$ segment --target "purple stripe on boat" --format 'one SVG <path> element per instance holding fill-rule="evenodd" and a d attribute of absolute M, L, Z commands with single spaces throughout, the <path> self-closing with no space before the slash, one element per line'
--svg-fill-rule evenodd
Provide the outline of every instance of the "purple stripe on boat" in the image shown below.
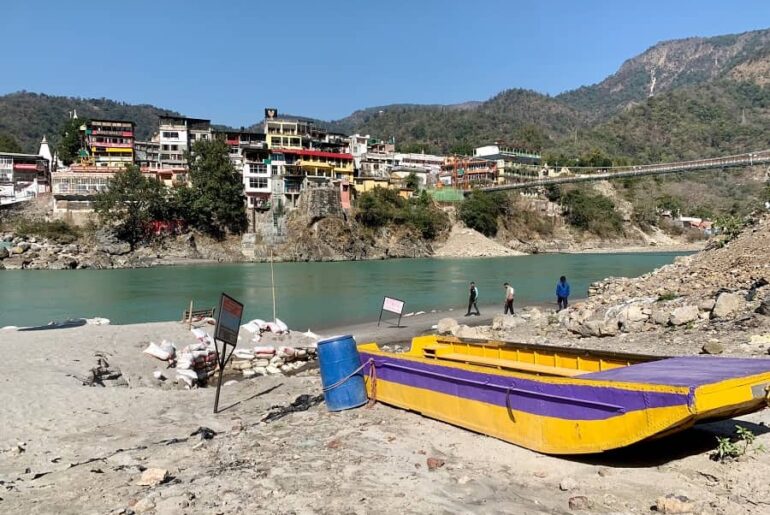
<path fill-rule="evenodd" d="M 749 359 L 706 356 L 692 356 L 690 357 L 678 357 L 643 363 L 604 371 L 581 375 L 580 379 L 608 380 L 626 382 L 641 382 L 650 384 L 676 386 L 685 386 L 693 388 L 734 378 L 750 376 L 770 372 L 770 359 Z"/>
<path fill-rule="evenodd" d="M 687 394 L 633 391 L 615 388 L 568 384 L 554 384 L 524 379 L 494 375 L 388 357 L 375 356 L 361 352 L 362 363 L 374 358 L 378 379 L 504 407 L 533 414 L 571 420 L 601 420 L 632 411 L 648 408 L 687 405 L 689 401 Z"/>

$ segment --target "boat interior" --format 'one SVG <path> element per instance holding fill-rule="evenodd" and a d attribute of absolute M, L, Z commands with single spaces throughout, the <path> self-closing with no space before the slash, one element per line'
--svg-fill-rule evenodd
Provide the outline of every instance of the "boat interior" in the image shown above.
<path fill-rule="evenodd" d="M 572 377 L 668 358 L 666 356 L 655 356 L 551 346 L 534 344 L 484 340 L 463 339 L 454 337 L 430 335 L 413 338 L 410 350 L 405 355 L 439 362 L 443 364 L 458 363 L 543 376 Z"/>

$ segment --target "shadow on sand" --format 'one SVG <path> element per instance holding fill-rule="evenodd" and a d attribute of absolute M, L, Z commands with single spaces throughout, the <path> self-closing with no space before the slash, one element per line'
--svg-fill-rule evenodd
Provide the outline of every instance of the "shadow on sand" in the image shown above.
<path fill-rule="evenodd" d="M 600 454 L 565 456 L 563 458 L 582 463 L 601 466 L 623 468 L 641 468 L 658 466 L 694 455 L 715 450 L 718 444 L 717 437 L 729 436 L 734 434 L 736 425 L 742 426 L 756 435 L 767 434 L 770 430 L 767 426 L 740 420 L 729 419 L 722 421 L 702 424 L 688 430 L 661 438 L 644 441 L 625 448 L 610 451 Z"/>

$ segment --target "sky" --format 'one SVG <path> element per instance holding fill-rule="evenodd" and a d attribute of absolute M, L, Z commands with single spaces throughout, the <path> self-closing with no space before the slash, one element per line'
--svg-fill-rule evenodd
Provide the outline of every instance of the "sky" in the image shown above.
<path fill-rule="evenodd" d="M 247 126 L 262 119 L 264 107 L 276 107 L 282 113 L 335 120 L 363 108 L 398 103 L 447 104 L 486 99 L 508 88 L 526 88 L 551 95 L 600 81 L 617 70 L 623 62 L 662 40 L 735 33 L 770 27 L 770 2 L 763 0 L 645 0 L 641 1 L 545 0 L 404 0 L 377 1 L 359 0 L 228 1 L 166 0 L 115 2 L 79 0 L 0 1 L 4 48 L 0 66 L 0 94 L 23 90 L 42 93 L 151 104 L 231 126 Z"/>

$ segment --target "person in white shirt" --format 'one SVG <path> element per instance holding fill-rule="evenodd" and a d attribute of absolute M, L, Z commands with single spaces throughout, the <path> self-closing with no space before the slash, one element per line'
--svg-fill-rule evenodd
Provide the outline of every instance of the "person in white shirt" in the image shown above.
<path fill-rule="evenodd" d="M 509 310 L 511 314 L 515 314 L 514 311 L 513 304 L 514 300 L 515 292 L 514 288 L 506 281 L 504 284 L 505 291 L 505 295 L 504 314 L 508 314 Z"/>

